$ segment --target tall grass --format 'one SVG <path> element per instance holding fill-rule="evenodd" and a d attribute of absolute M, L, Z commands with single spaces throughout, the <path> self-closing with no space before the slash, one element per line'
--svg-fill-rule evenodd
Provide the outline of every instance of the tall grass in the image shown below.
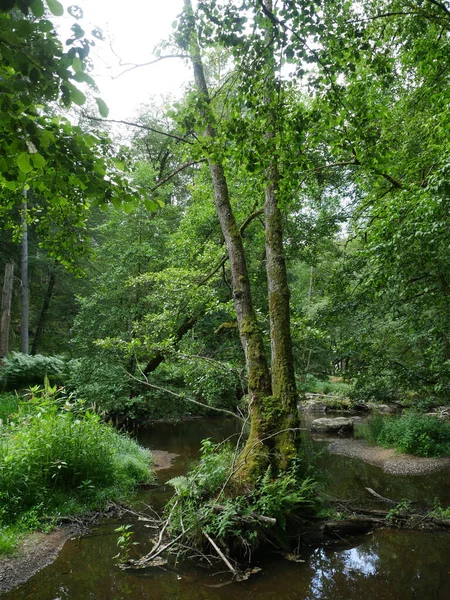
<path fill-rule="evenodd" d="M 109 500 L 120 500 L 125 498 L 137 483 L 148 480 L 150 476 L 150 454 L 129 438 L 120 434 L 111 426 L 102 422 L 98 416 L 87 410 L 76 410 L 75 405 L 67 403 L 61 410 L 55 400 L 46 396 L 21 406 L 14 420 L 0 429 L 0 540 L 2 536 L 1 527 L 23 525 L 31 519 L 35 528 L 40 519 L 65 514 L 74 514 L 101 507 Z M 7 534 L 3 528 L 3 538 Z"/>
<path fill-rule="evenodd" d="M 2 424 L 6 424 L 8 421 L 11 415 L 17 412 L 19 405 L 19 398 L 16 394 L 7 392 L 1 393 L 0 391 L 0 420 Z"/>

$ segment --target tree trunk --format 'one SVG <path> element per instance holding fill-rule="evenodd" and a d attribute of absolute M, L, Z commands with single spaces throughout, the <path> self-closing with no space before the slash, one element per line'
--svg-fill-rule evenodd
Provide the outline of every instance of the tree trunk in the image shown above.
<path fill-rule="evenodd" d="M 52 270 L 49 279 L 47 289 L 39 319 L 31 350 L 31 354 L 35 355 L 39 346 L 41 342 L 46 320 L 46 318 L 53 292 L 56 280 L 56 276 L 54 270 Z"/>
<path fill-rule="evenodd" d="M 21 351 L 24 355 L 29 353 L 29 292 L 28 269 L 28 234 L 27 211 L 27 192 L 24 188 L 24 199 L 22 205 L 21 226 L 22 224 L 21 253 L 21 305 L 22 309 L 21 316 Z"/>
<path fill-rule="evenodd" d="M 266 132 L 267 150 L 271 158 L 266 174 L 265 201 L 264 205 L 266 266 L 268 290 L 271 348 L 271 378 L 273 395 L 279 400 L 282 410 L 278 429 L 288 429 L 276 440 L 281 468 L 285 468 L 291 458 L 297 455 L 297 430 L 299 425 L 296 386 L 290 324 L 290 296 L 283 242 L 282 216 L 279 206 L 279 174 L 276 141 L 277 117 L 276 111 L 277 87 L 274 56 L 271 41 L 273 37 L 273 26 L 270 22 L 266 27 L 267 53 L 266 67 L 267 71 L 267 93 L 265 101 L 268 113 L 268 128 Z M 265 0 L 265 7 L 271 14 L 273 10 L 272 0 Z"/>
<path fill-rule="evenodd" d="M 11 319 L 11 307 L 13 287 L 14 269 L 14 263 L 7 263 L 5 266 L 5 271 L 2 295 L 1 303 L 0 326 L 0 359 L 6 356 L 8 352 L 10 323 Z"/>
<path fill-rule="evenodd" d="M 252 300 L 246 259 L 240 231 L 231 206 L 227 182 L 223 166 L 216 154 L 208 156 L 209 165 L 214 191 L 214 202 L 229 257 L 233 290 L 233 300 L 237 318 L 239 334 L 246 358 L 249 386 L 250 435 L 241 457 L 243 465 L 237 475 L 240 480 L 253 479 L 273 463 L 274 435 L 278 419 L 273 417 L 278 413 L 272 397 L 270 376 L 263 339 L 258 323 Z M 185 15 L 186 48 L 189 52 L 194 72 L 194 77 L 200 98 L 204 107 L 201 112 L 205 127 L 205 136 L 213 143 L 217 137 L 213 116 L 209 110 L 210 98 L 197 39 L 191 0 L 185 0 Z"/>

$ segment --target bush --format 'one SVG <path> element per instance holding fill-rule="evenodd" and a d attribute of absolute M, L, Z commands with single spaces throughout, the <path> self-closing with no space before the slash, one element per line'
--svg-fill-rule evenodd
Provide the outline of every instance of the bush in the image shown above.
<path fill-rule="evenodd" d="M 386 447 L 392 447 L 401 452 L 425 457 L 450 455 L 450 425 L 436 417 L 424 415 L 417 413 L 410 413 L 399 417 L 391 416 L 378 416 L 373 418 L 365 425 L 358 427 L 359 434 L 366 439 Z"/>
<path fill-rule="evenodd" d="M 176 493 L 166 509 L 170 515 L 169 530 L 174 538 L 185 531 L 189 546 L 201 547 L 205 544 L 204 533 L 208 534 L 227 551 L 230 546 L 235 546 L 234 550 L 241 550 L 246 546 L 256 547 L 271 523 L 263 517 L 275 518 L 278 531 L 286 529 L 288 517 L 298 511 L 314 505 L 317 500 L 316 493 L 316 485 L 312 479 L 303 477 L 301 461 L 290 470 L 277 477 L 273 476 L 270 469 L 251 487 L 244 491 L 234 489 L 232 482 L 235 449 L 226 445 L 216 445 L 209 440 L 203 440 L 201 460 L 186 476 L 174 478 L 168 482 L 174 487 Z"/>
<path fill-rule="evenodd" d="M 40 395 L 32 397 L 29 402 L 22 404 L 16 418 L 0 431 L 0 527 L 17 523 L 32 511 L 38 519 L 44 516 L 79 513 L 103 505 L 109 500 L 118 500 L 124 498 L 136 483 L 149 479 L 150 458 L 148 451 L 140 447 L 131 439 L 116 432 L 112 426 L 102 423 L 97 415 L 65 399 L 64 408 L 58 409 L 58 403 L 47 390 Z"/>
<path fill-rule="evenodd" d="M 34 356 L 22 354 L 17 352 L 13 352 L 4 360 L 4 364 L 0 370 L 0 385 L 3 389 L 8 390 L 20 389 L 35 384 L 43 384 L 46 376 L 51 382 L 63 384 L 66 374 L 66 361 L 60 357 L 52 356 L 34 355 Z"/>

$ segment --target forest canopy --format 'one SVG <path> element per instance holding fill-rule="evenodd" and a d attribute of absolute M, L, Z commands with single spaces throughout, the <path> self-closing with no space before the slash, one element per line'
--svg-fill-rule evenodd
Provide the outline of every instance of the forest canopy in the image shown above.
<path fill-rule="evenodd" d="M 266 439 L 267 460 L 280 467 L 296 450 L 297 396 L 336 376 L 353 401 L 399 401 L 421 405 L 447 402 L 450 386 L 448 176 L 449 162 L 448 83 L 450 10 L 446 2 L 427 0 L 304 1 L 186 2 L 163 51 L 190 64 L 192 83 L 178 102 L 144 106 L 130 130 L 130 145 L 119 145 L 107 121 L 108 111 L 89 72 L 90 48 L 102 33 L 83 31 L 80 8 L 70 7 L 72 37 L 61 42 L 53 25 L 64 10 L 58 1 L 10 1 L 0 3 L 0 170 L 1 268 L 5 300 L 2 305 L 2 352 L 20 350 L 24 328 L 31 337 L 26 352 L 55 356 L 65 364 L 58 376 L 103 413 L 119 419 L 180 416 L 197 411 L 250 409 L 253 441 Z M 5 388 L 20 360 L 29 361 L 11 353 L 2 368 Z M 24 306 L 19 297 L 28 280 L 31 294 L 28 322 L 23 323 Z M 25 251 L 30 274 L 17 276 Z"/>

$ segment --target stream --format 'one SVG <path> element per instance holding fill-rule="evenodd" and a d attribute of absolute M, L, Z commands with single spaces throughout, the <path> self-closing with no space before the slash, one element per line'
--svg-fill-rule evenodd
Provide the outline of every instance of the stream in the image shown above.
<path fill-rule="evenodd" d="M 68 541 L 55 561 L 19 587 L 3 596 L 9 600 L 116 600 L 129 598 L 136 600 L 242 600 L 252 598 L 286 600 L 442 600 L 450 598 L 450 533 L 409 531 L 386 529 L 331 548 L 308 548 L 300 551 L 301 562 L 290 562 L 278 555 L 269 555 L 257 564 L 262 570 L 243 583 L 230 583 L 230 577 L 219 562 L 213 571 L 187 562 L 175 569 L 167 566 L 136 571 L 123 571 L 115 565 L 113 557 L 117 552 L 115 528 L 124 523 L 132 523 L 139 555 L 149 552 L 151 531 L 141 522 L 126 516 L 123 521 L 110 519 L 93 528 L 87 535 Z M 312 452 L 320 452 L 317 463 L 323 473 L 323 483 L 330 496 L 344 500 L 352 500 L 356 505 L 377 506 L 376 501 L 364 488 L 371 487 L 384 496 L 397 500 L 408 499 L 420 505 L 431 505 L 437 497 L 444 507 L 450 505 L 450 480 L 448 470 L 421 476 L 390 475 L 360 460 L 329 454 L 326 450 L 328 440 L 308 441 Z M 164 482 L 185 472 L 198 455 L 200 441 L 207 437 L 219 441 L 237 434 L 236 423 L 230 418 L 193 420 L 178 424 L 156 424 L 139 433 L 139 441 L 144 446 L 177 454 L 170 468 L 158 471 L 159 488 L 138 492 L 135 501 L 137 509 L 144 503 L 160 508 L 172 490 Z"/>

